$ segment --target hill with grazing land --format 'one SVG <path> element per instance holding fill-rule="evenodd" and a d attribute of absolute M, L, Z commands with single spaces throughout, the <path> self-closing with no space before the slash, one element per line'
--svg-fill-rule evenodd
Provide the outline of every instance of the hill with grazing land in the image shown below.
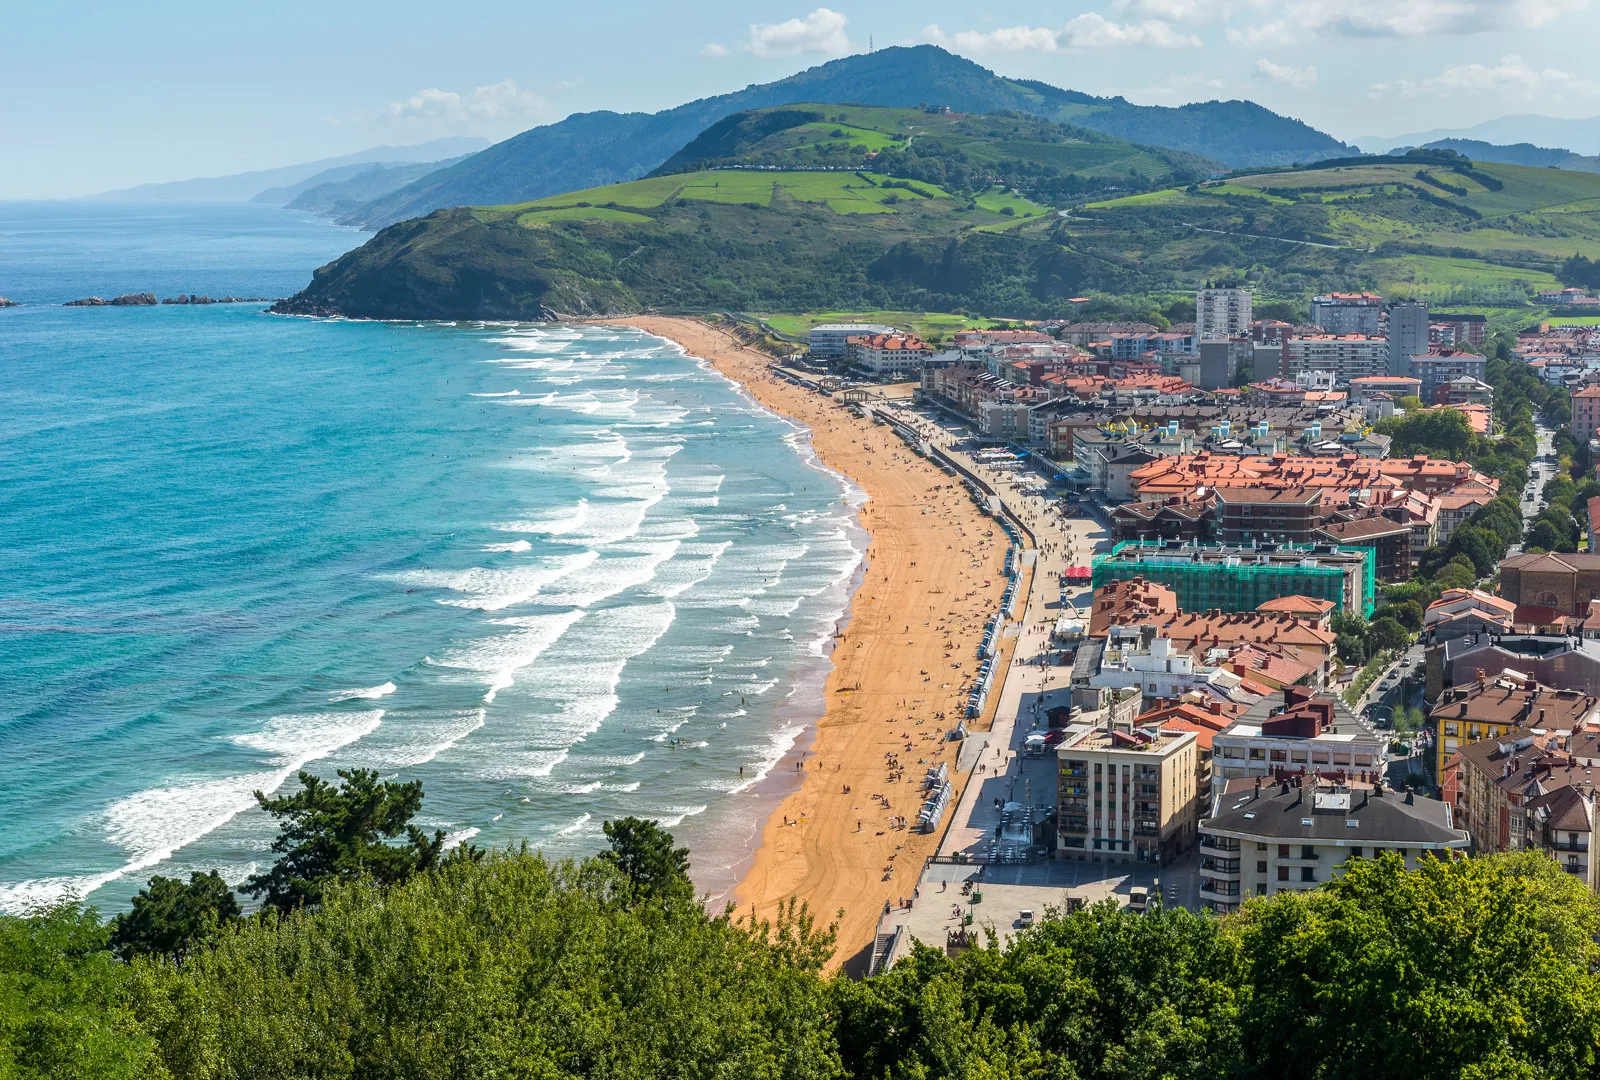
<path fill-rule="evenodd" d="M 1130 279 L 1119 267 L 1080 257 L 1048 239 L 1062 224 L 1052 208 L 1065 192 L 1112 192 L 1159 183 L 1163 178 L 1195 179 L 1196 159 L 1026 117 L 943 116 L 909 110 L 808 105 L 735 116 L 670 158 L 661 175 L 513 204 L 445 211 L 384 229 L 366 245 L 318 271 L 310 288 L 280 307 L 282 311 L 374 317 L 506 318 L 745 307 L 767 311 L 857 308 L 951 309 L 961 306 L 1040 313 L 1088 287 L 1115 288 Z"/>
<path fill-rule="evenodd" d="M 736 115 L 692 140 L 649 178 L 513 204 L 446 211 L 390 228 L 327 267 L 280 311 L 388 318 L 529 318 L 658 310 L 689 312 L 730 309 L 770 313 L 883 310 L 965 311 L 1006 318 L 1060 318 L 1069 296 L 1147 297 L 1186 292 L 1209 278 L 1249 280 L 1262 297 L 1299 301 L 1320 290 L 1363 287 L 1526 317 L 1533 289 L 1554 284 L 1564 261 L 1577 254 L 1600 258 L 1600 175 L 1469 160 L 1447 152 L 1335 159 L 1314 167 L 1237 173 L 1223 182 L 1196 182 L 1195 159 L 1021 116 L 936 116 L 914 111 L 804 104 Z M 1164 187 L 1160 169 L 1180 182 Z"/>
<path fill-rule="evenodd" d="M 1057 88 L 1037 81 L 1008 79 L 936 46 L 893 47 L 841 58 L 783 79 L 653 113 L 584 112 L 518 134 L 464 161 L 370 202 L 342 219 L 343 223 L 375 228 L 451 206 L 513 203 L 638 178 L 650 174 L 703 131 L 735 113 L 807 103 L 856 104 L 901 109 L 940 105 L 965 114 L 1018 113 L 1107 134 L 1116 139 L 1204 156 L 1234 168 L 1311 161 L 1350 151 L 1343 143 L 1307 125 L 1245 101 L 1195 103 L 1177 108 L 1132 105 L 1121 97 L 1104 98 Z"/>

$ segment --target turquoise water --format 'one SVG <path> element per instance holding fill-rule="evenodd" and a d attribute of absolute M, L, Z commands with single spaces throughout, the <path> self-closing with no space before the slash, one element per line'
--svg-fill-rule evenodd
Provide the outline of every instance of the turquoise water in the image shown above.
<path fill-rule="evenodd" d="M 301 768 L 371 767 L 425 784 L 424 825 L 492 846 L 525 839 L 557 856 L 598 849 L 603 819 L 631 813 L 661 818 L 693 847 L 700 883 L 715 892 L 729 883 L 788 767 L 774 770 L 818 711 L 826 641 L 842 611 L 864 546 L 846 483 L 816 465 L 800 432 L 672 345 L 633 331 L 498 325 L 379 324 L 272 317 L 256 306 L 63 309 L 63 299 L 140 290 L 282 296 L 363 235 L 271 208 L 0 204 L 0 293 L 25 305 L 0 311 L 0 846 L 0 906 L 13 909 L 72 890 L 114 909 L 149 876 L 216 867 L 236 882 L 261 864 L 274 831 L 250 794 L 280 786 Z"/>

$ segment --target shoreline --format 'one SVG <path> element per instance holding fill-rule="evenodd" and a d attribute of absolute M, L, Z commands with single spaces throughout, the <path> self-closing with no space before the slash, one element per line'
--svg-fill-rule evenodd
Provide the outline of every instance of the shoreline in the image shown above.
<path fill-rule="evenodd" d="M 769 375 L 770 358 L 696 318 L 642 316 L 591 322 L 629 326 L 671 341 L 741 387 L 755 402 L 803 428 L 818 462 L 865 493 L 856 518 L 868 536 L 856 584 L 828 651 L 820 714 L 797 739 L 783 763 L 801 783 L 785 782 L 777 768 L 755 788 L 775 797 L 748 856 L 731 864 L 739 883 L 730 891 L 737 905 L 769 920 L 789 897 L 801 899 L 822 922 L 839 921 L 839 944 L 831 964 L 836 967 L 870 945 L 884 907 L 909 899 L 925 859 L 935 852 L 944 827 L 925 835 L 914 831 L 924 773 L 942 762 L 949 766 L 954 808 L 968 779 L 956 771 L 959 746 L 941 737 L 964 713 L 967 681 L 978 671 L 977 643 L 1004 590 L 1005 534 L 974 503 L 961 483 L 912 453 L 898 436 L 839 403 Z M 996 661 L 1000 677 L 1009 663 L 1009 642 Z M 979 736 L 990 724 L 987 716 L 968 725 Z"/>

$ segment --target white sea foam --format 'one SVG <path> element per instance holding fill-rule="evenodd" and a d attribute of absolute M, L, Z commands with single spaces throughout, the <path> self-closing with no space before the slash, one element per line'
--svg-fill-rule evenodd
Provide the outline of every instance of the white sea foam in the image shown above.
<path fill-rule="evenodd" d="M 499 691 L 512 686 L 517 673 L 535 661 L 575 623 L 586 615 L 582 610 L 551 614 L 497 619 L 494 625 L 512 628 L 511 632 L 482 639 L 462 648 L 446 652 L 437 660 L 429 660 L 433 665 L 470 671 L 487 676 L 488 688 L 483 697 L 484 704 L 492 703 Z"/>
<path fill-rule="evenodd" d="M 577 820 L 565 827 L 557 830 L 556 835 L 570 835 L 579 831 L 592 819 L 592 815 L 585 811 Z"/>
<path fill-rule="evenodd" d="M 387 576 L 389 580 L 410 586 L 444 589 L 463 594 L 459 597 L 438 598 L 439 603 L 485 611 L 496 611 L 531 600 L 552 583 L 596 560 L 599 552 L 590 550 L 568 555 L 544 557 L 533 563 L 500 569 L 477 567 L 457 571 L 437 570 L 413 570 Z"/>
<path fill-rule="evenodd" d="M 359 740 L 380 726 L 383 710 L 353 713 L 325 713 L 276 717 L 256 732 L 234 736 L 230 741 L 268 755 L 260 770 L 225 777 L 184 781 L 163 787 L 147 789 L 113 803 L 98 817 L 108 840 L 129 855 L 129 860 L 115 869 L 92 875 L 41 879 L 0 887 L 0 910 L 15 911 L 73 894 L 84 898 L 111 881 L 149 869 L 170 858 L 175 851 L 202 838 L 255 805 L 253 791 L 274 792 L 301 768 Z"/>
<path fill-rule="evenodd" d="M 358 699 L 367 700 L 373 700 L 381 698 L 395 692 L 397 688 L 393 682 L 386 682 L 378 686 L 362 689 L 355 689 L 336 692 L 330 696 L 330 700 L 335 702 Z"/>
<path fill-rule="evenodd" d="M 461 844 L 469 842 L 480 834 L 480 829 L 476 827 L 469 827 L 450 832 L 444 838 L 444 850 L 448 851 Z"/>
<path fill-rule="evenodd" d="M 520 390 L 513 389 L 509 391 L 494 393 L 485 392 L 481 393 L 473 393 L 469 396 L 484 398 L 495 398 L 520 396 Z"/>
<path fill-rule="evenodd" d="M 526 540 L 519 540 L 510 542 L 484 545 L 481 550 L 488 552 L 526 552 L 532 550 L 532 544 Z"/>

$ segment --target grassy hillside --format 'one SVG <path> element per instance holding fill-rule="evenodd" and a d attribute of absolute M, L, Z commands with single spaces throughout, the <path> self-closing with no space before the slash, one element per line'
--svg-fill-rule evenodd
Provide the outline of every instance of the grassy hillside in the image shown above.
<path fill-rule="evenodd" d="M 1060 317 L 1067 297 L 1094 295 L 1165 311 L 1205 279 L 1243 279 L 1263 298 L 1302 302 L 1317 290 L 1371 288 L 1490 313 L 1499 324 L 1537 317 L 1528 301 L 1574 252 L 1600 257 L 1600 175 L 1446 158 L 1347 160 L 1322 167 L 1238 174 L 1220 183 L 1190 183 L 1126 196 L 1100 197 L 1123 168 L 1129 185 L 1147 183 L 1134 169 L 1181 165 L 1173 156 L 1019 117 L 937 117 L 917 111 L 805 105 L 742 115 L 697 139 L 672 160 L 703 167 L 526 202 L 439 213 L 385 230 L 362 248 L 319 270 L 311 286 L 281 310 L 382 317 L 527 318 L 556 313 L 735 310 L 779 315 L 826 311 L 956 311 L 1006 318 Z M 1103 182 L 1087 177 L 1096 155 L 1121 155 Z"/>
<path fill-rule="evenodd" d="M 1106 181 L 1091 187 L 1145 186 L 1144 181 L 1165 177 L 1193 179 L 1224 169 L 1217 162 L 1184 152 L 1143 147 L 1090 130 L 1016 113 L 1001 115 L 927 113 L 924 109 L 896 109 L 859 106 L 802 106 L 737 113 L 708 128 L 655 171 L 658 175 L 735 164 L 764 168 L 875 167 L 903 176 L 909 170 L 963 188 L 997 177 L 1012 185 L 1039 185 L 1071 176 L 1085 182 Z"/>

